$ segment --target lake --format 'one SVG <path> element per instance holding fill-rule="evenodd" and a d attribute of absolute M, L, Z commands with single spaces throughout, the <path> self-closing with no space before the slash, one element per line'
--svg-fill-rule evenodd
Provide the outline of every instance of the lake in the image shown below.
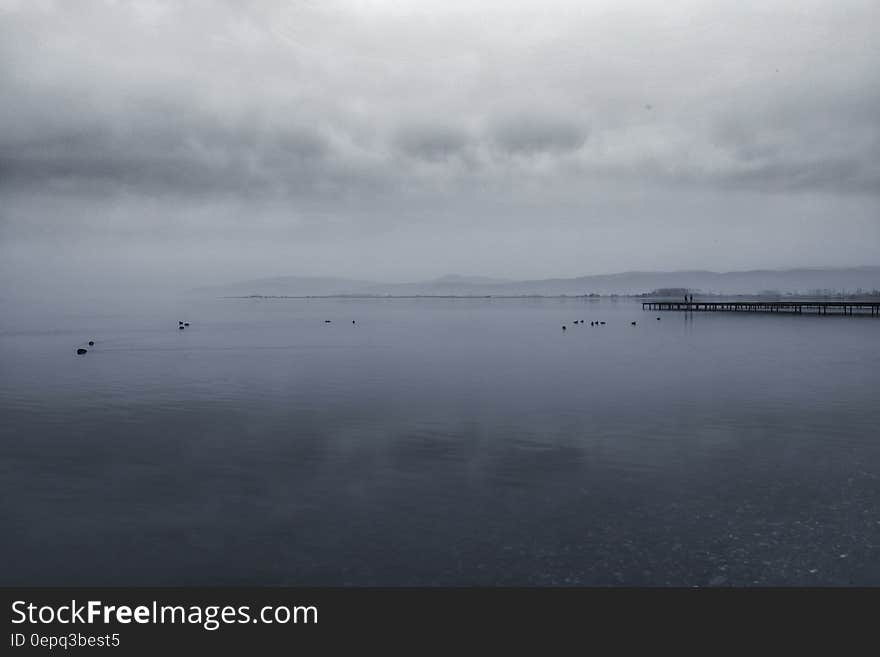
<path fill-rule="evenodd" d="M 853 585 L 880 584 L 880 322 L 877 318 L 718 313 L 648 313 L 630 299 L 181 299 L 59 305 L 6 301 L 0 320 L 0 522 L 0 585 L 71 585 Z M 91 338 L 97 342 L 84 357 L 74 350 Z"/>

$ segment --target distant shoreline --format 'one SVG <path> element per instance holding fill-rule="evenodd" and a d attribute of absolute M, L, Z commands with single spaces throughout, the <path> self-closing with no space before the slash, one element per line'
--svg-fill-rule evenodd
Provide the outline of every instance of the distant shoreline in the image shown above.
<path fill-rule="evenodd" d="M 604 296 L 574 295 L 366 295 L 348 294 L 326 295 L 258 295 L 233 295 L 217 297 L 225 299 L 420 299 L 425 298 L 448 299 L 527 299 L 531 298 L 576 299 L 623 298 L 638 298 L 631 295 Z"/>
<path fill-rule="evenodd" d="M 605 299 L 616 300 L 622 299 L 639 301 L 650 300 L 664 301 L 669 300 L 680 300 L 681 297 L 648 294 L 576 295 L 541 295 L 537 294 L 521 295 L 366 295 L 360 294 L 310 295 L 266 295 L 252 294 L 250 295 L 228 295 L 217 297 L 223 299 L 290 299 L 294 300 L 315 299 L 368 299 L 372 300 L 391 299 L 459 299 L 463 300 L 484 299 L 572 299 L 595 300 Z M 808 295 L 712 294 L 694 294 L 694 299 L 776 300 L 793 301 L 856 300 L 875 301 L 880 299 L 878 295 L 830 295 L 826 296 Z"/>

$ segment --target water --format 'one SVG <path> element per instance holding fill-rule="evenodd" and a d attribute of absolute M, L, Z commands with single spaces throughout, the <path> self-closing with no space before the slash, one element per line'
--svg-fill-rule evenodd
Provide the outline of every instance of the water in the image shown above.
<path fill-rule="evenodd" d="M 0 321 L 0 523 L 0 584 L 637 585 L 880 585 L 880 325 L 878 319 L 744 314 L 645 313 L 633 300 L 204 300 L 126 307 L 8 306 Z M 75 356 L 75 348 L 92 337 L 98 342 L 86 357 Z M 178 319 L 193 323 L 179 332 Z"/>

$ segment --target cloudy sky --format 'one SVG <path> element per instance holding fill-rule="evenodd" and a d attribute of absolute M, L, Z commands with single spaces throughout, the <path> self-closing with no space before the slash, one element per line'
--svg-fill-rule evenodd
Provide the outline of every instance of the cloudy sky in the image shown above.
<path fill-rule="evenodd" d="M 425 279 L 453 272 L 515 278 L 570 276 L 638 269 L 708 269 L 880 264 L 880 3 L 873 0 L 588 1 L 220 1 L 0 0 L 0 276 L 16 285 L 36 281 L 183 282 L 188 286 L 270 275 L 332 275 L 393 281 Z"/>

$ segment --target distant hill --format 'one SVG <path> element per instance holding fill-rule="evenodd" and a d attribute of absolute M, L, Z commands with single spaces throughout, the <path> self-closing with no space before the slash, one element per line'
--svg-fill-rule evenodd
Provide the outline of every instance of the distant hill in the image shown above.
<path fill-rule="evenodd" d="M 546 296 L 600 294 L 640 294 L 663 288 L 688 288 L 696 293 L 715 294 L 756 294 L 767 292 L 809 294 L 816 290 L 852 293 L 860 289 L 867 291 L 880 288 L 880 267 L 856 267 L 852 268 L 809 268 L 782 270 L 757 270 L 737 272 L 688 271 L 668 272 L 629 272 L 568 278 L 514 281 L 488 278 L 451 275 L 428 281 L 411 283 L 382 283 L 338 278 L 289 276 L 259 279 L 230 284 L 199 288 L 196 292 L 218 296 L 506 296 L 538 295 Z"/>
<path fill-rule="evenodd" d="M 371 282 L 339 278 L 284 276 L 249 280 L 223 285 L 208 286 L 197 288 L 193 291 L 197 293 L 204 293 L 219 296 L 247 296 L 251 295 L 274 296 L 311 296 L 352 295 L 362 293 L 371 294 L 376 284 Z"/>

